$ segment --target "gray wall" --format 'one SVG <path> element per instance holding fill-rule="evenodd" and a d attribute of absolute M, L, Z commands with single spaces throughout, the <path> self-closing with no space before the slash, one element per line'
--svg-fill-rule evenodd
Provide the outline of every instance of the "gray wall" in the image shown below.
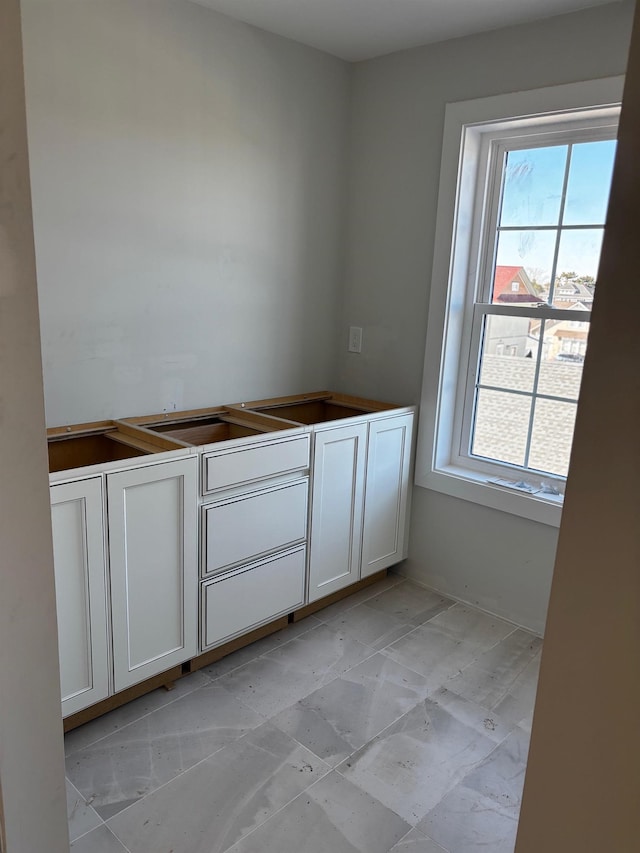
<path fill-rule="evenodd" d="M 362 355 L 342 353 L 338 369 L 338 388 L 355 394 L 403 402 L 419 402 L 430 287 L 445 287 L 445 282 L 430 283 L 445 103 L 617 74 L 625 70 L 633 4 L 627 2 L 407 51 L 355 66 L 352 114 L 352 137 L 347 254 L 341 334 L 345 342 L 348 324 L 364 326 Z M 543 629 L 558 530 L 416 487 L 413 499 L 410 557 L 402 570 L 420 581 L 537 630 Z"/>
<path fill-rule="evenodd" d="M 239 23 L 184 0 L 23 0 L 25 69 L 47 420 L 55 425 L 183 407 L 187 408 L 326 387 L 334 374 L 343 247 L 350 66 L 337 59 Z"/>
<path fill-rule="evenodd" d="M 617 3 L 566 16 L 399 53 L 353 66 L 231 20 L 184 0 L 23 0 L 27 96 L 47 416 L 50 425 L 233 401 L 331 386 L 351 393 L 404 403 L 419 401 L 426 329 L 445 103 L 450 101 L 624 73 L 633 3 Z M 402 570 L 431 586 L 542 632 L 558 531 L 418 487 L 414 490 L 410 558 Z M 364 326 L 363 353 L 347 354 L 347 326 Z"/>

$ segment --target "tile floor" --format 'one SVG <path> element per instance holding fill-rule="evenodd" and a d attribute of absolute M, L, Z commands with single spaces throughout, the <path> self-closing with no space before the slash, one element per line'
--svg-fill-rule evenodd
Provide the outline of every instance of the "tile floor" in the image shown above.
<path fill-rule="evenodd" d="M 505 622 L 456 603 L 391 574 L 386 579 L 179 681 L 172 692 L 159 689 L 66 735 L 68 809 L 73 853 L 410 853 L 469 853 L 482 850 L 512 853 L 523 784 L 541 644 L 538 638 Z"/>

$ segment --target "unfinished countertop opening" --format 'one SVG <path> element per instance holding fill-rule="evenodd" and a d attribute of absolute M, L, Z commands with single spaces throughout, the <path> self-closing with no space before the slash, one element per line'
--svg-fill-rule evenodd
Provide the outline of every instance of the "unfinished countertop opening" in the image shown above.
<path fill-rule="evenodd" d="M 153 453 L 155 449 L 127 441 L 127 437 L 111 427 L 106 429 L 48 437 L 49 469 L 50 473 L 133 458 Z"/>
<path fill-rule="evenodd" d="M 233 407 L 243 411 L 258 412 L 263 415 L 283 420 L 290 423 L 310 426 L 353 418 L 362 417 L 396 408 L 397 406 L 358 398 L 331 392 L 317 392 L 317 393 L 241 403 Z"/>

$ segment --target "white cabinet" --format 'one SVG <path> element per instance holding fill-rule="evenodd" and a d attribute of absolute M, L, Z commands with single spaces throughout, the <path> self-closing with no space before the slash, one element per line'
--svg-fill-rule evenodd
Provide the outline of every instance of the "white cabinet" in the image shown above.
<path fill-rule="evenodd" d="M 406 524 L 414 413 L 381 418 L 372 415 L 364 422 L 345 424 L 339 428 L 316 429 L 312 484 L 312 501 L 309 552 L 309 583 L 308 602 L 313 602 L 401 561 L 405 555 Z"/>
<path fill-rule="evenodd" d="M 163 421 L 154 432 L 144 426 L 116 422 L 85 425 L 68 439 L 67 428 L 54 430 L 55 453 L 50 453 L 54 481 L 51 491 L 63 706 L 65 717 L 306 605 L 320 600 L 404 559 L 414 411 L 325 393 L 299 399 L 287 398 L 264 409 L 299 419 L 296 426 L 230 407 L 224 423 L 239 426 L 238 433 L 205 445 L 185 446 L 186 426 L 175 452 L 173 446 Z M 205 418 L 194 412 L 184 414 L 200 437 Z"/>
<path fill-rule="evenodd" d="M 309 603 L 313 602 L 357 581 L 359 577 L 367 431 L 367 423 L 355 423 L 336 428 L 316 430 L 312 484 L 310 541 L 309 548 Z"/>
<path fill-rule="evenodd" d="M 413 413 L 403 416 L 374 420 L 369 425 L 367 452 L 365 500 L 363 528 L 361 575 L 362 578 L 393 565 L 405 557 L 405 537 L 412 439 Z"/>
<path fill-rule="evenodd" d="M 119 691 L 193 657 L 197 651 L 197 471 L 197 458 L 193 457 L 107 474 L 107 490 L 114 671 L 114 688 Z"/>
<path fill-rule="evenodd" d="M 203 495 L 207 496 L 235 485 L 258 481 L 308 468 L 310 451 L 310 434 L 305 434 L 286 438 L 270 439 L 236 446 L 203 454 L 202 469 Z"/>
<path fill-rule="evenodd" d="M 202 513 L 204 559 L 203 574 L 208 575 L 251 559 L 305 541 L 307 522 L 308 476 L 294 481 L 232 497 L 204 506 Z"/>
<path fill-rule="evenodd" d="M 295 609 L 304 604 L 309 488 L 310 432 L 284 437 L 276 431 L 262 440 L 236 444 L 232 447 L 204 452 L 202 456 L 201 557 L 201 651 L 207 651 Z"/>
<path fill-rule="evenodd" d="M 203 646 L 211 648 L 238 635 L 244 634 L 261 624 L 273 620 L 279 615 L 293 611 L 304 603 L 305 569 L 305 550 L 303 546 L 224 574 L 202 585 L 202 603 Z"/>
<path fill-rule="evenodd" d="M 95 477 L 71 483 L 51 486 L 52 523 L 62 702 L 63 715 L 67 716 L 107 697 L 109 693 L 107 593 L 103 529 L 103 508 L 102 477 Z"/>
<path fill-rule="evenodd" d="M 159 462 L 50 486 L 51 498 L 63 716 L 69 716 L 123 689 L 162 672 L 196 655 L 197 651 L 198 579 L 197 540 L 197 458 L 193 457 Z"/>

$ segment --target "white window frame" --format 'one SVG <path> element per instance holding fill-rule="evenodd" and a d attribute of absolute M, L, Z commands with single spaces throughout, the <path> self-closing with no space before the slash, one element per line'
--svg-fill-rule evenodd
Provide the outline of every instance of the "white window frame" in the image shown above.
<path fill-rule="evenodd" d="M 624 77 L 613 77 L 450 104 L 446 108 L 436 230 L 415 479 L 417 485 L 550 525 L 560 525 L 562 497 L 543 493 L 531 494 L 503 488 L 487 481 L 498 476 L 514 480 L 510 466 L 500 463 L 487 465 L 459 452 L 464 429 L 465 396 L 472 392 L 466 377 L 471 374 L 470 361 L 478 358 L 479 336 L 474 337 L 473 309 L 480 282 L 487 283 L 486 264 L 494 262 L 483 251 L 483 236 L 478 230 L 487 218 L 482 210 L 497 211 L 498 204 L 491 197 L 487 181 L 490 170 L 489 151 L 498 156 L 494 141 L 509 136 L 527 135 L 523 147 L 531 147 L 530 133 L 539 134 L 539 144 L 550 144 L 546 139 L 555 139 L 569 118 L 573 123 L 573 132 L 583 129 L 593 134 L 593 127 L 609 128 L 617 123 Z M 549 309 L 493 305 L 502 311 L 544 318 Z M 584 311 L 566 309 L 566 319 L 585 320 Z M 495 217 L 488 227 L 495 229 Z"/>

